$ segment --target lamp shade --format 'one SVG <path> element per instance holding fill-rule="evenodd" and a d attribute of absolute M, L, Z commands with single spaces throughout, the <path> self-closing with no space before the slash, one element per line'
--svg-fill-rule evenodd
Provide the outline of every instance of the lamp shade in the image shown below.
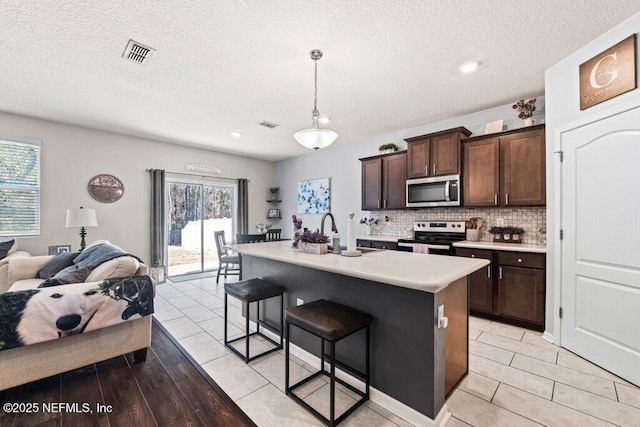
<path fill-rule="evenodd" d="M 296 141 L 305 147 L 316 150 L 326 147 L 335 141 L 338 136 L 336 132 L 326 129 L 312 128 L 310 129 L 300 131 L 293 135 Z"/>
<path fill-rule="evenodd" d="M 96 214 L 95 209 L 86 209 L 82 208 L 76 209 L 67 209 L 66 216 L 66 228 L 91 227 L 98 226 L 97 218 Z"/>

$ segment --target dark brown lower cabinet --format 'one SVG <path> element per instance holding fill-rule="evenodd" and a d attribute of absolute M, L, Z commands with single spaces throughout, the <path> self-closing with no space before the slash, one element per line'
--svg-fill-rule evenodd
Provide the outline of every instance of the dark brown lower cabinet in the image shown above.
<path fill-rule="evenodd" d="M 525 268 L 499 265 L 499 270 L 497 315 L 534 323 L 544 325 L 545 293 L 545 279 L 544 270 L 529 268 Z"/>
<path fill-rule="evenodd" d="M 544 330 L 545 298 L 546 293 L 545 278 L 545 255 L 537 253 L 528 253 L 508 251 L 495 251 L 479 249 L 456 248 L 456 256 L 489 259 L 493 263 L 485 268 L 477 271 L 469 276 L 469 303 L 471 313 L 482 316 L 538 330 Z"/>
<path fill-rule="evenodd" d="M 369 240 L 361 239 L 357 239 L 357 246 L 361 247 L 370 248 L 384 249 L 391 250 L 397 250 L 397 242 L 389 241 Z"/>
<path fill-rule="evenodd" d="M 459 256 L 474 258 L 487 259 L 492 263 L 486 267 L 473 273 L 469 277 L 469 296 L 470 310 L 478 312 L 493 313 L 493 276 L 492 274 L 493 254 L 491 250 L 473 249 L 466 249 L 458 248 L 455 253 Z"/>

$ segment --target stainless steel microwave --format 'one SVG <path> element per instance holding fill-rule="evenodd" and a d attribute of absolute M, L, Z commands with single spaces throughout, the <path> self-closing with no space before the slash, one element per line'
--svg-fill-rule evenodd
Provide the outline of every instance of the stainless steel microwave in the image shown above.
<path fill-rule="evenodd" d="M 406 207 L 431 207 L 454 206 L 461 206 L 460 175 L 450 175 L 448 176 L 443 176 L 426 178 L 412 179 L 406 181 Z"/>

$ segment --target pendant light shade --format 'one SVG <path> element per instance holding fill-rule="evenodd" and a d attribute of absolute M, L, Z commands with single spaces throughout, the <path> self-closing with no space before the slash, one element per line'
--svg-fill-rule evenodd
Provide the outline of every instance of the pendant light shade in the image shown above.
<path fill-rule="evenodd" d="M 323 53 L 319 50 L 313 50 L 309 53 L 311 58 L 315 62 L 314 84 L 315 89 L 314 96 L 314 108 L 312 111 L 312 128 L 297 132 L 294 136 L 298 143 L 307 148 L 317 150 L 328 146 L 335 141 L 338 136 L 336 132 L 326 129 L 322 129 L 318 127 L 319 111 L 317 108 L 317 61 L 322 58 Z"/>

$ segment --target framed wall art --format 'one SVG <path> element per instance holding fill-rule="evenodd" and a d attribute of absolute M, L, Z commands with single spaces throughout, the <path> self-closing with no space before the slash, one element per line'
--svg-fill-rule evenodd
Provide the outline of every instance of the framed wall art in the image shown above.
<path fill-rule="evenodd" d="M 71 252 L 71 245 L 54 245 L 48 247 L 48 255 L 55 255 L 61 253 L 67 253 Z"/>
<path fill-rule="evenodd" d="M 580 92 L 580 111 L 636 88 L 637 84 L 636 73 L 636 38 L 634 34 L 585 62 L 579 66 Z"/>
<path fill-rule="evenodd" d="M 302 181 L 298 183 L 298 213 L 305 214 L 319 214 L 327 212 L 330 210 L 330 178 L 322 178 L 320 179 Z"/>

